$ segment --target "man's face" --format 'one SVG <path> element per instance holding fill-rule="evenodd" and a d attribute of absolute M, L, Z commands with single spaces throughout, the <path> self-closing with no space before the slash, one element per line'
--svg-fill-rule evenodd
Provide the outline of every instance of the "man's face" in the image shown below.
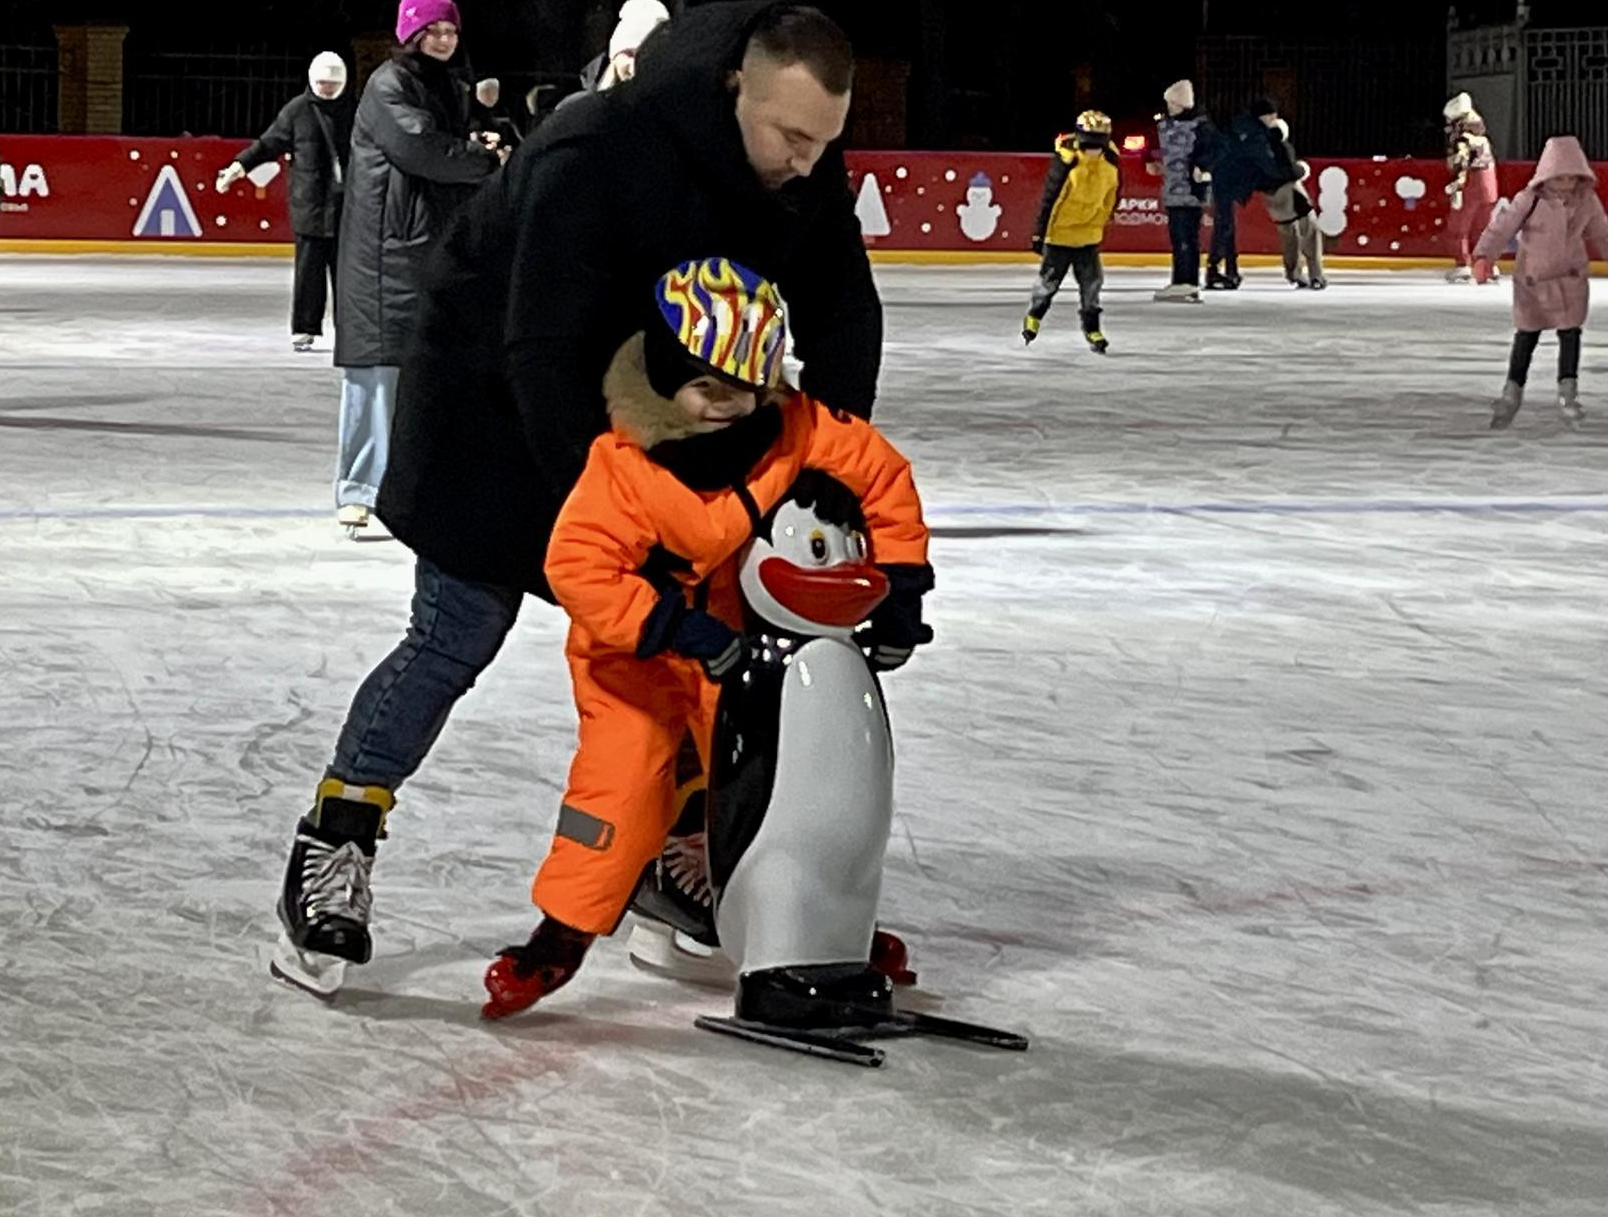
<path fill-rule="evenodd" d="M 830 143 L 841 135 L 849 112 L 850 95 L 835 96 L 827 90 L 801 62 L 781 67 L 761 54 L 750 52 L 737 78 L 736 114 L 748 160 L 767 190 L 778 190 L 795 177 L 808 176 Z"/>

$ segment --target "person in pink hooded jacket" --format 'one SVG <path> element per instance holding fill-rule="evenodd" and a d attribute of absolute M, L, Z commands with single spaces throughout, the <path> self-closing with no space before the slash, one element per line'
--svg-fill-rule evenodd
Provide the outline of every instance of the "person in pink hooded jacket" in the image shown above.
<path fill-rule="evenodd" d="M 1505 429 L 1521 407 L 1530 364 L 1542 330 L 1559 331 L 1559 407 L 1570 424 L 1577 423 L 1584 413 L 1578 398 L 1578 374 L 1583 326 L 1589 309 L 1589 262 L 1587 241 L 1608 255 L 1608 217 L 1598 196 L 1594 171 L 1576 137 L 1556 136 L 1548 139 L 1531 181 L 1507 209 L 1497 212 L 1479 239 L 1474 252 L 1474 275 L 1480 283 L 1491 277 L 1495 262 L 1517 236 L 1519 245 L 1513 280 L 1513 308 L 1516 328 L 1506 385 L 1493 407 L 1491 429 Z"/>

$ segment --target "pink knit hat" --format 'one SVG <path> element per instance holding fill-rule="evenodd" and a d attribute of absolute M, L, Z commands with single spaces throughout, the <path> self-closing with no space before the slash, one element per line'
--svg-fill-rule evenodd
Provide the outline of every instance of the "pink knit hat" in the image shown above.
<path fill-rule="evenodd" d="M 440 21 L 450 22 L 461 31 L 462 23 L 458 8 L 452 0 L 400 0 L 395 31 L 398 42 L 405 44 L 419 32 L 431 24 Z"/>

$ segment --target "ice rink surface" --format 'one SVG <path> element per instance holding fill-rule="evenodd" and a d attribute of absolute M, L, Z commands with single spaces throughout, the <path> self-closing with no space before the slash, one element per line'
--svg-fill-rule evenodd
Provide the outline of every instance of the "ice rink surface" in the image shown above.
<path fill-rule="evenodd" d="M 912 942 L 928 1009 L 1026 1030 L 1034 1048 L 1019 1056 L 929 1041 L 892 1043 L 883 1071 L 856 1070 L 719 1039 L 691 1027 L 730 999 L 640 973 L 607 941 L 569 988 L 523 1017 L 487 1027 L 476 1016 L 486 960 L 534 925 L 527 884 L 552 828 L 574 731 L 557 611 L 535 602 L 399 803 L 375 870 L 377 957 L 329 1007 L 271 982 L 264 968 L 285 852 L 357 683 L 400 636 L 412 581 L 401 546 L 344 540 L 330 503 L 338 372 L 288 348 L 289 262 L 4 260 L 0 273 L 0 1212 L 17 1217 L 816 1215 L 1271 1217 L 1599 1217 L 1608 1205 L 1608 470 L 1608 357 L 1587 329 L 1584 431 L 1566 432 L 1550 402 L 1552 340 L 1538 354 L 1531 402 L 1506 435 L 1485 430 L 1511 333 L 1506 288 L 1449 287 L 1429 273 L 1337 272 L 1327 294 L 1291 293 L 1272 270 L 1199 307 L 1151 304 L 1155 272 L 1110 274 L 1105 360 L 1084 350 L 1068 296 L 1030 351 L 1015 336 L 1033 269 L 882 270 L 889 333 L 879 422 L 914 461 L 936 531 L 935 643 L 887 682 L 901 761 L 884 919 Z"/>

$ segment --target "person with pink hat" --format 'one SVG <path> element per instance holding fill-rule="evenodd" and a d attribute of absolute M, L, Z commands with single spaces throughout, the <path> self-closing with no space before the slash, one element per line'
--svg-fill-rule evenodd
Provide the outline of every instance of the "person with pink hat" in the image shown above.
<path fill-rule="evenodd" d="M 1608 216 L 1598 195 L 1595 173 L 1576 137 L 1557 135 L 1547 141 L 1531 181 L 1507 209 L 1497 212 L 1474 247 L 1474 278 L 1482 284 L 1492 276 L 1495 262 L 1517 237 L 1518 253 L 1513 275 L 1513 312 L 1516 326 L 1507 381 L 1493 408 L 1491 430 L 1506 429 L 1521 407 L 1529 368 L 1542 330 L 1557 330 L 1559 341 L 1558 406 L 1571 427 L 1585 415 L 1578 396 L 1578 376 L 1583 328 L 1589 308 L 1589 243 L 1608 256 Z"/>
<path fill-rule="evenodd" d="M 449 216 L 502 161 L 496 152 L 470 135 L 470 109 L 473 76 L 460 45 L 461 17 L 453 0 L 401 0 L 396 22 L 397 49 L 369 76 L 355 116 L 340 232 L 334 362 L 344 373 L 339 425 L 339 452 L 335 488 L 338 521 L 354 534 L 367 525 L 388 460 L 391 417 L 400 368 L 412 329 L 426 252 L 445 230 Z"/>

